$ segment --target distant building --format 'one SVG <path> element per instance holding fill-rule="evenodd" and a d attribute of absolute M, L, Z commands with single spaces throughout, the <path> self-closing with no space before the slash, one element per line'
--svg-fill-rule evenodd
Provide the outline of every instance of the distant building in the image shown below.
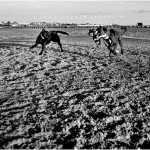
<path fill-rule="evenodd" d="M 78 24 L 77 27 L 82 28 L 95 28 L 100 26 L 102 24 Z"/>
<path fill-rule="evenodd" d="M 46 25 L 46 22 L 31 22 L 30 25 L 35 26 L 42 26 Z"/>
<path fill-rule="evenodd" d="M 118 24 L 112 24 L 112 27 L 117 28 L 121 26 Z"/>
<path fill-rule="evenodd" d="M 10 25 L 13 27 L 18 27 L 19 23 L 18 22 L 14 22 Z"/>
<path fill-rule="evenodd" d="M 142 22 L 138 22 L 140 23 L 136 23 L 138 24 L 135 26 L 140 27 L 142 28 L 143 27 L 143 23 Z"/>

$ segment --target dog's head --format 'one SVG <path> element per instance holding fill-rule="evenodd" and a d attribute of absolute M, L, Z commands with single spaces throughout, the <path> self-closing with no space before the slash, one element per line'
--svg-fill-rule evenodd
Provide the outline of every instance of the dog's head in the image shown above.
<path fill-rule="evenodd" d="M 40 34 L 41 38 L 43 39 L 47 38 L 48 32 L 49 31 L 46 31 L 43 27 L 42 30 Z"/>
<path fill-rule="evenodd" d="M 101 25 L 95 29 L 97 30 L 95 31 L 98 31 L 99 34 L 103 28 L 103 26 Z"/>
<path fill-rule="evenodd" d="M 110 29 L 110 35 L 112 35 L 113 34 L 114 36 L 116 31 L 114 29 Z"/>
<path fill-rule="evenodd" d="M 91 36 L 93 36 L 95 32 L 95 29 L 89 29 L 88 35 Z"/>
<path fill-rule="evenodd" d="M 99 26 L 96 30 L 98 35 L 100 36 L 107 32 L 107 27 L 103 26 Z"/>

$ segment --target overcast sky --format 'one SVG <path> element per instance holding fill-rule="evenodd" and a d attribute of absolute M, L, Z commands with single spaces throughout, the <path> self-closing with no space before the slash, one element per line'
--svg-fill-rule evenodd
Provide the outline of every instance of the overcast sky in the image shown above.
<path fill-rule="evenodd" d="M 105 1 L 100 0 L 98 1 L 61 1 L 63 0 L 57 1 L 36 1 L 29 0 L 27 1 L 0 1 L 0 22 L 4 21 L 4 22 L 8 21 L 27 22 L 42 21 L 49 22 L 72 23 L 82 23 L 101 24 L 105 24 L 103 25 L 115 23 L 113 24 L 128 25 L 134 25 L 138 22 L 142 22 L 146 25 L 150 25 L 150 1 L 113 1 L 115 0 Z"/>

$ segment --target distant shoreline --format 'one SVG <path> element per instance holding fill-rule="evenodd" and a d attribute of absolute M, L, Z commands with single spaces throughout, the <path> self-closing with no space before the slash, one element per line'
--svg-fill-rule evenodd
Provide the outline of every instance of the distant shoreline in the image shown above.
<path fill-rule="evenodd" d="M 97 28 L 98 26 L 99 25 L 95 26 L 90 26 L 84 25 L 86 26 L 14 26 L 16 27 L 10 26 L 0 26 L 0 29 L 23 29 L 21 28 L 26 29 L 32 29 L 36 28 L 34 29 L 39 28 Z M 111 28 L 120 28 L 125 27 L 133 29 L 135 28 L 136 29 L 142 29 L 145 28 L 143 29 L 150 28 L 150 26 L 145 26 L 141 27 L 135 26 L 125 26 L 127 25 L 122 26 L 118 26 L 106 25 L 106 27 Z"/>

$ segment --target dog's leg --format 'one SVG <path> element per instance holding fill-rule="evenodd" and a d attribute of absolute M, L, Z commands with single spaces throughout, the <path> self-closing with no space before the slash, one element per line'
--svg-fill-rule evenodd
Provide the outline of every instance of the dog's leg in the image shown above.
<path fill-rule="evenodd" d="M 114 34 L 110 33 L 110 37 L 109 37 L 113 44 L 111 47 L 110 45 L 112 53 L 115 55 L 117 55 L 116 51 L 118 43 L 116 38 L 115 38 Z M 114 48 L 113 49 L 113 47 L 114 47 Z"/>
<path fill-rule="evenodd" d="M 35 44 L 34 45 L 29 48 L 32 49 L 38 45 L 37 43 Z"/>
<path fill-rule="evenodd" d="M 109 56 L 111 59 L 111 53 L 113 53 L 114 54 L 112 49 L 111 46 L 108 46 L 109 52 Z"/>
<path fill-rule="evenodd" d="M 116 42 L 114 45 L 114 49 L 112 49 L 112 53 L 115 55 L 117 55 L 116 51 L 117 47 L 118 44 Z"/>
<path fill-rule="evenodd" d="M 57 42 L 60 47 L 62 52 L 63 52 L 62 45 L 60 42 L 60 40 Z"/>
<path fill-rule="evenodd" d="M 101 40 L 99 38 L 99 45 L 101 45 Z"/>
<path fill-rule="evenodd" d="M 39 35 L 36 40 L 35 44 L 29 48 L 32 49 L 37 46 L 37 45 L 42 43 L 43 39 L 42 40 L 40 35 Z"/>
<path fill-rule="evenodd" d="M 109 51 L 109 56 L 111 59 L 111 52 L 113 55 L 117 55 L 118 54 L 114 51 L 115 47 L 113 49 L 113 46 L 109 45 L 107 46 L 110 52 Z"/>
<path fill-rule="evenodd" d="M 109 56 L 111 59 L 111 52 L 112 54 L 111 48 L 107 48 L 109 49 Z"/>
<path fill-rule="evenodd" d="M 43 55 L 42 54 L 45 48 L 46 44 L 47 43 L 43 43 L 42 45 L 42 49 L 40 53 L 39 54 L 39 55 Z"/>
<path fill-rule="evenodd" d="M 123 56 L 124 51 L 122 41 L 119 37 L 118 41 L 121 49 L 121 53 Z"/>
<path fill-rule="evenodd" d="M 111 59 L 111 56 L 112 50 L 110 45 L 104 40 L 105 47 L 106 46 L 109 50 L 109 56 Z"/>
<path fill-rule="evenodd" d="M 96 42 L 96 46 L 98 49 L 99 44 L 98 42 L 98 45 L 96 41 L 95 44 Z"/>
<path fill-rule="evenodd" d="M 101 45 L 101 43 L 100 38 L 97 42 L 99 43 L 96 43 L 98 48 L 99 45 Z"/>

